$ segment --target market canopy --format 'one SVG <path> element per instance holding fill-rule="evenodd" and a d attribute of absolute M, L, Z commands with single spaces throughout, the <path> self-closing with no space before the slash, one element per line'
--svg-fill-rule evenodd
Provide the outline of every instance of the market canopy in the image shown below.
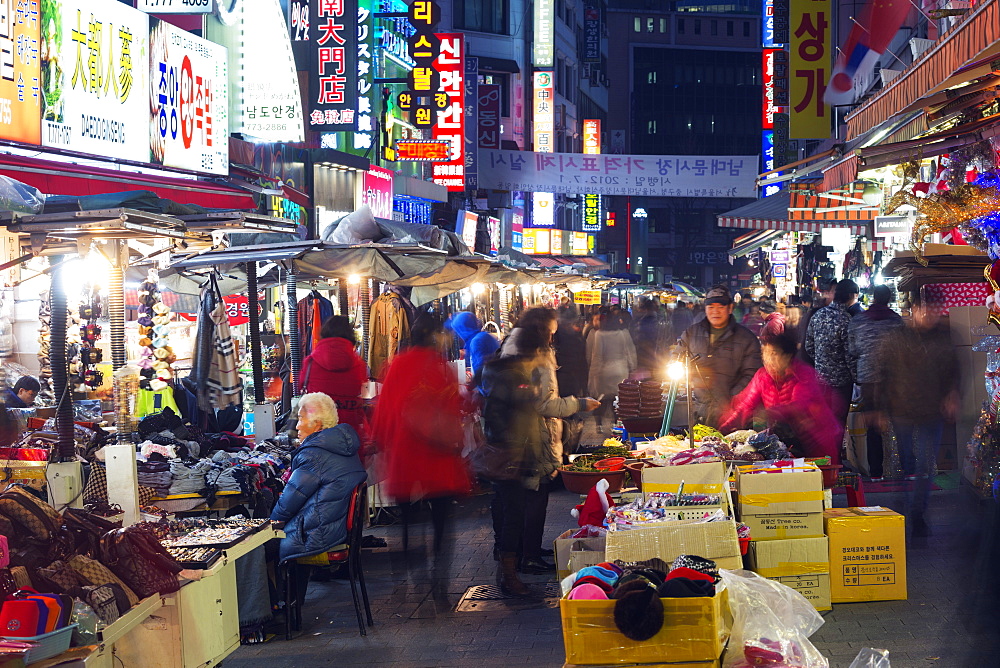
<path fill-rule="evenodd" d="M 717 215 L 717 222 L 719 227 L 760 230 L 784 230 L 788 223 L 788 211 L 790 200 L 790 190 L 783 189 L 772 195 L 760 199 L 725 213 Z"/>
<path fill-rule="evenodd" d="M 733 247 L 729 252 L 730 257 L 735 258 L 742 257 L 770 243 L 774 240 L 786 234 L 779 230 L 763 230 L 748 233 L 737 238 L 734 242 Z"/>

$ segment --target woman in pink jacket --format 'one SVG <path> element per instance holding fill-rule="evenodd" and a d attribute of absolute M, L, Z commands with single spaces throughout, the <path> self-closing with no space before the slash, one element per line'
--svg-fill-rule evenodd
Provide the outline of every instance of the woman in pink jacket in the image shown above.
<path fill-rule="evenodd" d="M 756 410 L 761 406 L 765 409 L 769 426 L 784 425 L 792 431 L 800 454 L 809 457 L 829 456 L 834 464 L 839 463 L 839 448 L 843 435 L 843 425 L 839 424 L 824 398 L 822 382 L 812 368 L 795 358 L 797 343 L 789 333 L 781 333 L 762 342 L 763 367 L 758 370 L 747 387 L 733 399 L 730 412 L 719 428 L 724 434 L 742 428 L 751 420 Z"/>

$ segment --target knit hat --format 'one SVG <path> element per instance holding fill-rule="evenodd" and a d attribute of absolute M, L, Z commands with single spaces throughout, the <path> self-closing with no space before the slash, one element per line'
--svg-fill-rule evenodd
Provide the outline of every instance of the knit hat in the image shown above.
<path fill-rule="evenodd" d="M 650 639 L 660 631 L 663 625 L 663 605 L 654 587 L 636 581 L 622 594 L 615 600 L 614 615 L 615 625 L 621 633 L 631 640 L 642 641 Z"/>
<path fill-rule="evenodd" d="M 715 580 L 711 575 L 685 567 L 681 567 L 672 570 L 667 575 L 664 582 L 677 578 L 686 578 L 695 581 L 705 581 L 714 584 Z"/>
<path fill-rule="evenodd" d="M 663 582 L 665 578 L 665 574 L 654 569 L 642 568 L 636 568 L 625 571 L 619 580 L 619 587 L 631 580 L 640 579 L 652 583 L 653 586 L 657 586 Z"/>
<path fill-rule="evenodd" d="M 608 600 L 607 593 L 599 586 L 589 583 L 583 583 L 574 587 L 566 597 L 570 599 L 581 600 Z"/>
<path fill-rule="evenodd" d="M 602 579 L 593 575 L 587 575 L 582 577 L 578 577 L 573 583 L 574 587 L 584 584 L 588 584 L 599 587 L 603 591 L 608 594 L 612 593 L 614 589 L 613 585 Z"/>
<path fill-rule="evenodd" d="M 671 570 L 684 567 L 692 569 L 706 574 L 712 576 L 714 582 L 720 582 L 720 578 L 717 564 L 712 560 L 698 556 L 682 554 L 675 558 L 671 566 Z"/>
<path fill-rule="evenodd" d="M 619 581 L 619 574 L 612 570 L 607 569 L 600 566 L 592 566 L 581 569 L 578 573 L 578 579 L 589 576 L 598 578 L 607 583 L 613 587 Z"/>
<path fill-rule="evenodd" d="M 678 577 L 668 580 L 658 587 L 658 593 L 660 597 L 669 598 L 704 597 L 711 597 L 715 595 L 715 587 L 714 583 L 703 580 L 694 580 L 684 577 Z"/>

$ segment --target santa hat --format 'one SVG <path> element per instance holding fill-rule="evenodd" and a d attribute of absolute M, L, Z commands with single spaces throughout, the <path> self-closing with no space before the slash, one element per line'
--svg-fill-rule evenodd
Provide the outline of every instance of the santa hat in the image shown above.
<path fill-rule="evenodd" d="M 587 526 L 603 526 L 608 510 L 616 504 L 607 492 L 609 485 L 608 481 L 602 478 L 590 490 L 584 502 L 574 507 L 570 514 L 578 520 L 578 525 L 582 527 Z"/>

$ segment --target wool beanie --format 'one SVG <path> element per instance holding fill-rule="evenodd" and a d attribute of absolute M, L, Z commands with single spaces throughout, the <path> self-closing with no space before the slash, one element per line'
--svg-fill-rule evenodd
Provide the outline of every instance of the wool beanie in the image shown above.
<path fill-rule="evenodd" d="M 628 591 L 615 601 L 614 614 L 615 625 L 621 633 L 631 640 L 642 641 L 650 639 L 660 631 L 663 625 L 663 606 L 658 596 L 656 589 L 651 586 L 643 586 L 640 591 Z"/>
<path fill-rule="evenodd" d="M 576 586 L 569 593 L 568 598 L 576 600 L 607 600 L 609 595 L 600 587 L 596 585 L 588 583 L 584 583 Z"/>
<path fill-rule="evenodd" d="M 683 577 L 677 577 L 664 582 L 658 589 L 658 595 L 664 598 L 711 597 L 715 595 L 715 585 L 711 582 L 703 580 L 693 580 Z"/>

